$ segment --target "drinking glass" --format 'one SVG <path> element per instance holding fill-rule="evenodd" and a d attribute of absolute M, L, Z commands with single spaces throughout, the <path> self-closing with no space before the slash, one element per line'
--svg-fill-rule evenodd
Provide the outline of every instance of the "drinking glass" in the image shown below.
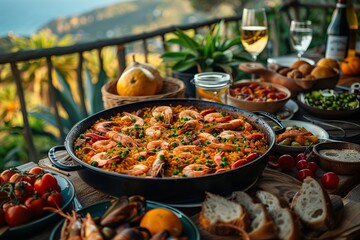
<path fill-rule="evenodd" d="M 301 57 L 305 52 L 308 48 L 311 42 L 312 38 L 312 34 L 311 21 L 301 21 L 303 22 L 293 20 L 291 21 L 290 30 L 290 41 L 292 46 L 297 53 L 297 56 L 299 60 Z"/>
<path fill-rule="evenodd" d="M 245 49 L 252 55 L 254 62 L 256 62 L 258 56 L 264 49 L 268 41 L 268 35 L 267 20 L 266 13 L 264 8 L 253 9 L 243 8 L 241 30 L 241 41 Z"/>

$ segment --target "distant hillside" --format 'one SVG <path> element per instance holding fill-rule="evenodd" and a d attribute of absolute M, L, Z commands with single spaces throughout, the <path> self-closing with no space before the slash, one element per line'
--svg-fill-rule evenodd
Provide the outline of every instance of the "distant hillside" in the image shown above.
<path fill-rule="evenodd" d="M 227 16 L 231 14 L 231 10 L 225 8 L 221 11 L 217 11 L 217 14 L 206 13 L 194 11 L 188 0 L 139 0 L 137 1 L 113 4 L 107 7 L 88 12 L 81 15 L 62 19 L 57 19 L 50 22 L 40 29 L 49 29 L 55 34 L 61 37 L 67 34 L 71 34 L 75 36 L 76 41 L 81 42 L 107 38 L 124 36 L 149 31 L 168 26 L 200 21 L 211 18 L 222 16 Z"/>

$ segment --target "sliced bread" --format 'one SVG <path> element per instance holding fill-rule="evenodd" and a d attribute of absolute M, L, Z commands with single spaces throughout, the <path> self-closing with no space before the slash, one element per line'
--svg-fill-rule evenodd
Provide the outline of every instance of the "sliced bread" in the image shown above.
<path fill-rule="evenodd" d="M 255 203 L 251 197 L 247 193 L 243 191 L 237 191 L 232 193 L 232 200 L 241 204 L 245 209 L 249 216 L 250 222 L 250 227 L 248 235 L 250 239 L 275 239 L 278 235 L 277 228 L 274 222 L 267 212 L 263 204 L 259 203 Z"/>
<path fill-rule="evenodd" d="M 330 229 L 334 227 L 334 217 L 332 205 L 328 193 L 322 187 L 314 178 L 310 177 L 306 177 L 304 180 L 300 189 L 295 195 L 291 203 L 291 207 L 294 211 L 299 217 L 304 225 L 312 229 L 321 230 L 325 230 Z"/>
<path fill-rule="evenodd" d="M 292 240 L 299 239 L 301 235 L 300 230 L 300 226 L 299 222 L 291 210 L 287 207 L 285 207 L 284 202 L 280 197 L 276 195 L 266 191 L 257 191 L 256 195 L 259 200 L 265 207 L 277 226 L 278 234 L 278 238 L 282 240 Z"/>
<path fill-rule="evenodd" d="M 202 205 L 201 211 L 199 217 L 199 222 L 202 227 L 209 232 L 214 234 L 221 235 L 230 235 L 234 233 L 234 229 L 239 228 L 247 232 L 249 221 L 247 213 L 243 207 L 238 203 L 229 200 L 221 196 L 207 192 L 206 197 Z"/>

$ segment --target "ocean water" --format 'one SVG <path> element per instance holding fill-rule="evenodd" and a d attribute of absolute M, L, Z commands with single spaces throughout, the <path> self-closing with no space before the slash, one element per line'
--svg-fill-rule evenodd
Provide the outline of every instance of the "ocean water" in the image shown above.
<path fill-rule="evenodd" d="M 130 1 L 128 0 L 0 0 L 0 37 L 6 36 L 10 31 L 17 35 L 27 36 L 37 31 L 41 27 L 50 21 L 59 17 L 67 17 L 75 15 L 79 15 L 83 13 L 115 3 Z"/>

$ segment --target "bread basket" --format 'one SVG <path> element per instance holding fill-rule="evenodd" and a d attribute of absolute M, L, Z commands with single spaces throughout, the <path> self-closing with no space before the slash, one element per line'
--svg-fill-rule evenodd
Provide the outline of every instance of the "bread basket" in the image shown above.
<path fill-rule="evenodd" d="M 121 96 L 117 94 L 116 85 L 118 80 L 112 80 L 106 83 L 101 89 L 104 106 L 105 109 L 111 108 L 117 106 L 124 104 L 130 103 L 147 100 L 151 100 L 165 98 L 183 98 L 185 95 L 185 86 L 184 82 L 180 80 L 175 78 L 168 77 L 164 78 L 163 87 L 160 93 L 155 95 L 143 96 Z"/>

